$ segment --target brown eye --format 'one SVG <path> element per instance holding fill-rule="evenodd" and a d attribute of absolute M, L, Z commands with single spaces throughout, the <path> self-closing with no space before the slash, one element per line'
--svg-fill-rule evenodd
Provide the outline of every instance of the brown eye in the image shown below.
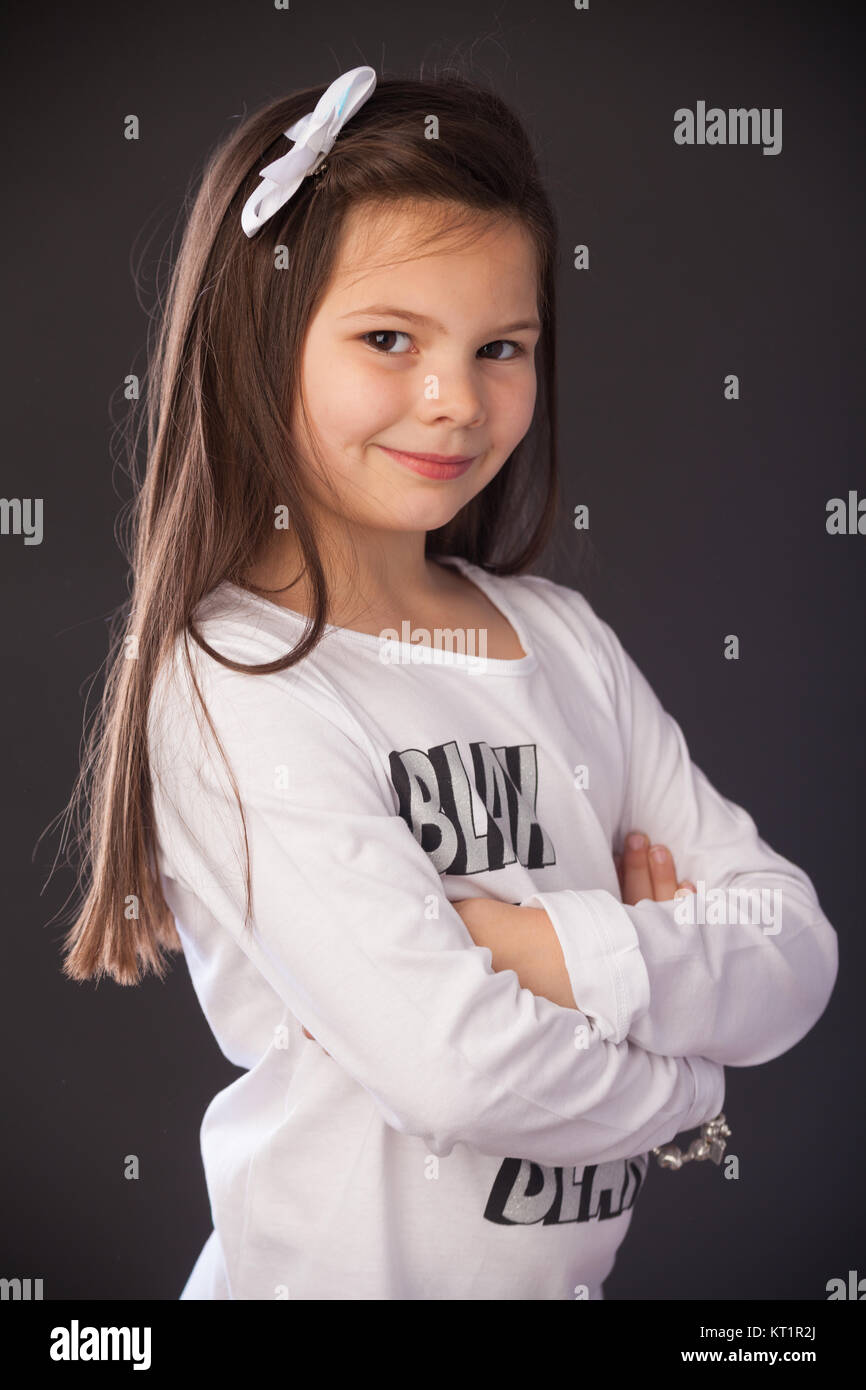
<path fill-rule="evenodd" d="M 517 357 L 524 354 L 526 350 L 522 345 L 512 340 L 493 340 L 495 341 L 487 345 L 479 351 L 484 352 L 487 347 L 495 347 L 502 343 L 515 349 L 515 351 L 512 356 L 507 358 L 497 357 L 491 360 L 502 361 L 514 360 Z"/>
<path fill-rule="evenodd" d="M 362 340 L 366 341 L 369 339 L 389 339 L 401 337 L 408 338 L 409 335 L 397 330 L 373 330 L 362 335 Z M 405 354 L 389 352 L 386 345 L 385 350 L 381 352 L 381 355 L 403 355 Z M 374 342 L 369 345 L 378 351 L 383 347 L 383 344 Z"/>

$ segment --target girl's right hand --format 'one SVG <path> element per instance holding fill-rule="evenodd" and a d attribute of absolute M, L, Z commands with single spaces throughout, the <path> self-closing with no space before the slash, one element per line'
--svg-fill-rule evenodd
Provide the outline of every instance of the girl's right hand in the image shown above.
<path fill-rule="evenodd" d="M 303 1030 L 304 1035 L 311 1040 L 317 1041 L 311 1033 L 304 1027 Z M 323 1047 L 322 1049 L 326 1056 L 330 1056 Z M 318 1045 L 321 1046 L 321 1044 Z"/>
<path fill-rule="evenodd" d="M 626 837 L 624 854 L 613 853 L 624 904 L 635 905 L 642 899 L 661 901 L 672 900 L 680 889 L 696 892 L 695 886 L 689 879 L 678 883 L 673 857 L 667 847 L 660 845 L 651 846 L 648 837 L 640 831 L 633 831 Z M 654 858 L 654 852 L 662 850 L 663 857 L 658 860 Z M 635 844 L 630 843 L 633 837 L 638 837 Z"/>

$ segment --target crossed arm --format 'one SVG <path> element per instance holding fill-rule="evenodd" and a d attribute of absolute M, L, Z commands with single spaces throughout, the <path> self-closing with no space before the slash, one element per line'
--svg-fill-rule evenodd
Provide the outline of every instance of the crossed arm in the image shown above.
<path fill-rule="evenodd" d="M 476 897 L 452 903 L 476 945 L 489 948 L 494 971 L 512 970 L 517 974 L 520 985 L 562 1007 L 580 1009 L 580 1003 L 575 1000 L 558 937 L 546 912 L 539 907 L 521 907 L 485 897 Z M 642 843 L 632 846 L 626 837 L 624 856 L 614 855 L 624 903 L 632 905 L 647 898 L 657 901 L 671 900 L 680 889 L 695 891 L 689 880 L 678 883 L 673 858 L 665 846 L 651 846 L 648 838 L 640 832 L 631 833 L 641 837 Z M 662 850 L 662 859 L 655 858 L 657 850 Z"/>
<path fill-rule="evenodd" d="M 514 970 L 520 985 L 560 1006 L 579 1010 L 580 1006 L 574 997 L 559 940 L 547 913 L 541 908 L 523 907 L 481 896 L 452 902 L 475 944 L 490 949 L 494 971 Z M 673 857 L 665 846 L 651 846 L 647 836 L 642 835 L 642 844 L 632 846 L 626 836 L 624 855 L 614 855 L 623 901 L 632 906 L 642 899 L 671 900 L 680 889 L 695 891 L 695 885 L 686 880 L 678 883 Z M 659 861 L 653 856 L 661 848 L 664 857 Z M 307 1038 L 314 1037 L 304 1028 Z"/>

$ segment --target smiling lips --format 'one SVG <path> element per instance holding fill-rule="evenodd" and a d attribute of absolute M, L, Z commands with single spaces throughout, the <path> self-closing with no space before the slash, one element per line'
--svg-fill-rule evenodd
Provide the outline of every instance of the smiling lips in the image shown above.
<path fill-rule="evenodd" d="M 421 453 L 413 453 L 392 449 L 385 446 L 378 446 L 395 459 L 416 472 L 429 477 L 445 479 L 457 477 L 466 471 L 477 456 L 444 455 Z"/>

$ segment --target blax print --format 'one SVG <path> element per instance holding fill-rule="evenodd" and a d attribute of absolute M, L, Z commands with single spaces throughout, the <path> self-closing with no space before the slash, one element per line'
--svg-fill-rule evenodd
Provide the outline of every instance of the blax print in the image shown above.
<path fill-rule="evenodd" d="M 463 875 L 496 870 L 515 862 L 534 870 L 556 862 L 553 843 L 536 818 L 538 768 L 536 744 L 514 745 L 493 749 L 483 740 L 469 742 L 474 784 L 488 815 L 486 834 L 477 835 L 472 808 L 470 781 L 455 739 L 424 751 L 412 748 L 390 754 L 391 779 L 398 797 L 399 811 L 439 873 Z"/>

